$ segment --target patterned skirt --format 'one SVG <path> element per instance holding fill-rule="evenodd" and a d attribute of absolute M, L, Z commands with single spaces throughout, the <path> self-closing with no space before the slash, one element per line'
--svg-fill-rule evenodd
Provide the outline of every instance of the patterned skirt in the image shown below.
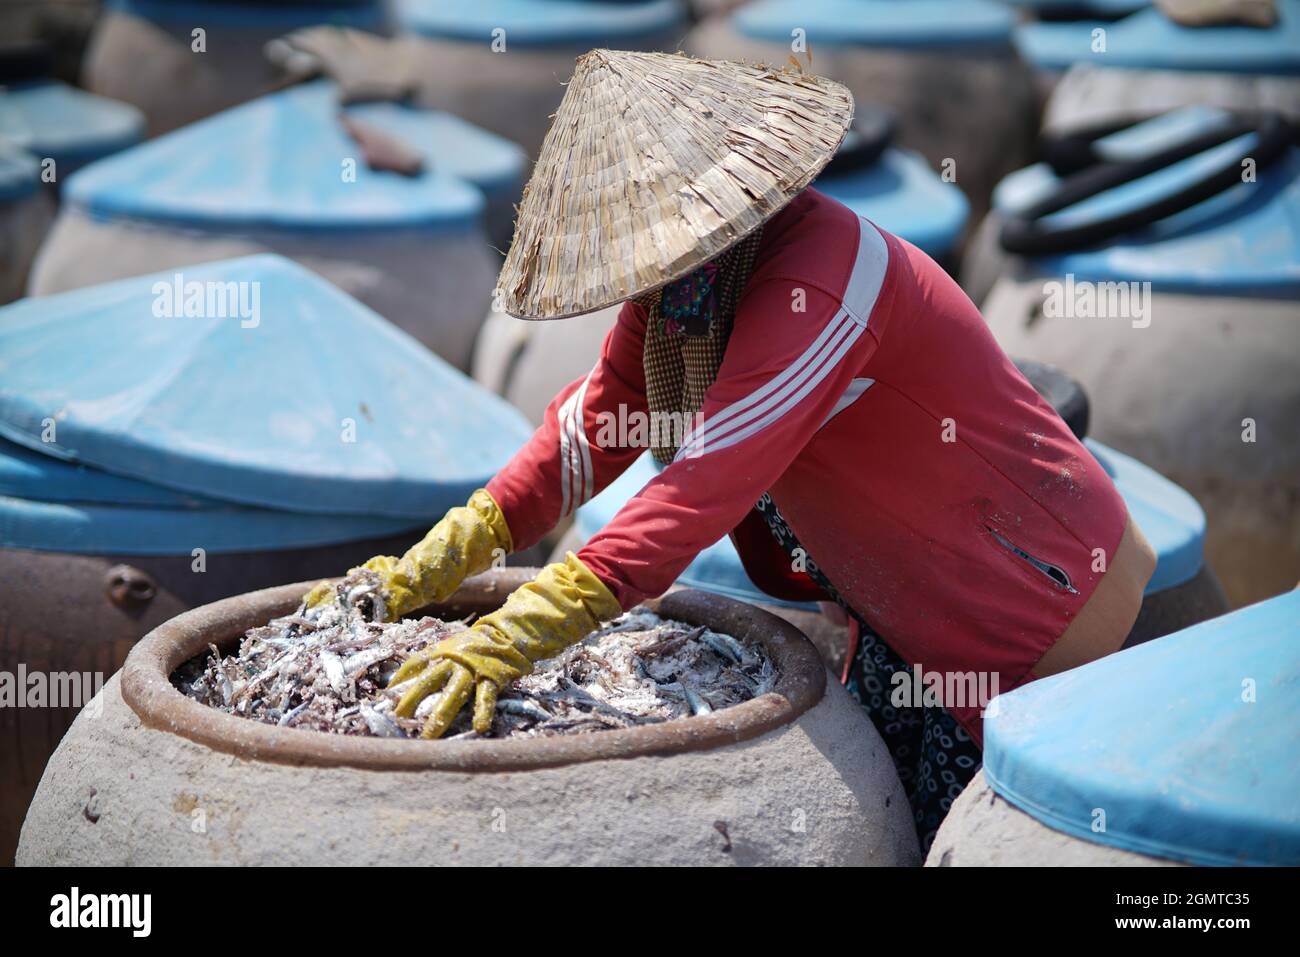
<path fill-rule="evenodd" d="M 895 674 L 911 672 L 910 666 L 890 648 L 856 610 L 847 605 L 783 519 L 770 496 L 765 494 L 756 505 L 778 543 L 805 567 L 810 577 L 854 619 L 859 633 L 859 643 L 848 668 L 847 690 L 864 708 L 888 748 L 912 808 L 923 853 L 927 851 L 951 805 L 980 767 L 982 751 L 946 709 L 936 706 L 897 706 L 890 700 Z"/>

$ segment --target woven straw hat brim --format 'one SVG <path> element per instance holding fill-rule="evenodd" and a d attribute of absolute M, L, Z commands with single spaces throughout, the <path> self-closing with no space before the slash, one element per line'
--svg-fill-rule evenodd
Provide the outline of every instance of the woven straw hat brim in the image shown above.
<path fill-rule="evenodd" d="M 837 150 L 853 119 L 853 99 L 847 88 L 823 77 L 726 61 L 711 61 L 671 54 L 595 50 L 580 57 L 521 202 L 515 236 L 497 285 L 506 312 L 523 319 L 558 319 L 592 312 L 658 287 L 698 268 L 766 222 L 815 179 Z"/>

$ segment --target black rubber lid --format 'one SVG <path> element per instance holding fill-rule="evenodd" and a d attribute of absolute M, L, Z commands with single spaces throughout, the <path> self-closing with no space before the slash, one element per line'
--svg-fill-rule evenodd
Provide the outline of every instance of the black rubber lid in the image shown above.
<path fill-rule="evenodd" d="M 1077 126 L 1066 131 L 1043 130 L 1038 136 L 1037 147 L 1039 158 L 1048 164 L 1059 178 L 1065 178 L 1104 161 L 1096 149 L 1096 142 L 1105 137 L 1121 131 L 1144 121 L 1147 117 L 1134 116 L 1121 119 Z"/>
<path fill-rule="evenodd" d="M 1004 219 L 999 236 L 1000 245 L 1006 252 L 1027 256 L 1060 254 L 1096 246 L 1174 215 L 1241 183 L 1241 164 L 1247 156 L 1254 160 L 1258 169 L 1263 169 L 1284 155 L 1297 139 L 1297 127 L 1278 114 L 1237 115 L 1229 123 L 1174 143 L 1145 156 L 1132 160 L 1093 163 L 1061 180 L 1049 194 L 1035 204 Z M 1256 141 L 1180 190 L 1138 207 L 1094 220 L 1054 225 L 1045 222 L 1049 215 L 1075 205 L 1091 197 L 1150 174 L 1248 133 L 1256 133 Z"/>
<path fill-rule="evenodd" d="M 1088 430 L 1090 413 L 1089 400 L 1080 383 L 1067 375 L 1057 367 L 1033 360 L 1013 359 L 1016 366 L 1030 383 L 1053 407 L 1078 439 L 1085 438 Z"/>
<path fill-rule="evenodd" d="M 826 167 L 822 175 L 833 176 L 864 168 L 874 164 L 892 141 L 896 125 L 895 114 L 883 108 L 868 106 L 859 110 L 839 150 Z"/>
<path fill-rule="evenodd" d="M 52 74 L 54 62 L 52 51 L 47 45 L 38 41 L 17 41 L 0 43 L 0 84 L 8 84 L 46 78 Z"/>

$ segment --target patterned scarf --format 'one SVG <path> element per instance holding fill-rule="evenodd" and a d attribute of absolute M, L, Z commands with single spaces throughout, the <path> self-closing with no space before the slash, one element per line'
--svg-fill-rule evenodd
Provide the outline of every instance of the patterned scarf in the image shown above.
<path fill-rule="evenodd" d="M 648 314 L 643 356 L 647 398 L 652 428 L 650 439 L 652 454 L 659 463 L 668 465 L 677 453 L 678 445 L 703 405 L 705 393 L 715 380 L 722 361 L 734 319 L 736 305 L 753 271 L 762 232 L 760 228 L 693 272 L 661 288 L 633 298 Z"/>

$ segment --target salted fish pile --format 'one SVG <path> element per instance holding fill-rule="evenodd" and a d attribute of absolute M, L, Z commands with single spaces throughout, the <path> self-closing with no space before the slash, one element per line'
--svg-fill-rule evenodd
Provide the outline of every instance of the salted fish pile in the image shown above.
<path fill-rule="evenodd" d="M 387 688 L 388 680 L 410 655 L 469 626 L 468 622 L 424 618 L 385 624 L 380 581 L 364 570 L 339 583 L 336 601 L 308 611 L 304 608 L 247 632 L 236 654 L 222 657 L 217 648 L 179 668 L 172 680 L 181 691 L 207 705 L 235 715 L 282 726 L 344 734 L 416 738 L 438 696 L 427 698 L 411 719 L 392 713 L 406 685 Z M 709 629 L 664 619 L 645 609 L 635 609 L 539 666 L 501 693 L 490 738 L 581 733 L 660 722 L 729 707 L 767 692 L 775 682 L 774 666 L 761 647 Z M 448 731 L 447 737 L 474 738 L 467 707 Z"/>

